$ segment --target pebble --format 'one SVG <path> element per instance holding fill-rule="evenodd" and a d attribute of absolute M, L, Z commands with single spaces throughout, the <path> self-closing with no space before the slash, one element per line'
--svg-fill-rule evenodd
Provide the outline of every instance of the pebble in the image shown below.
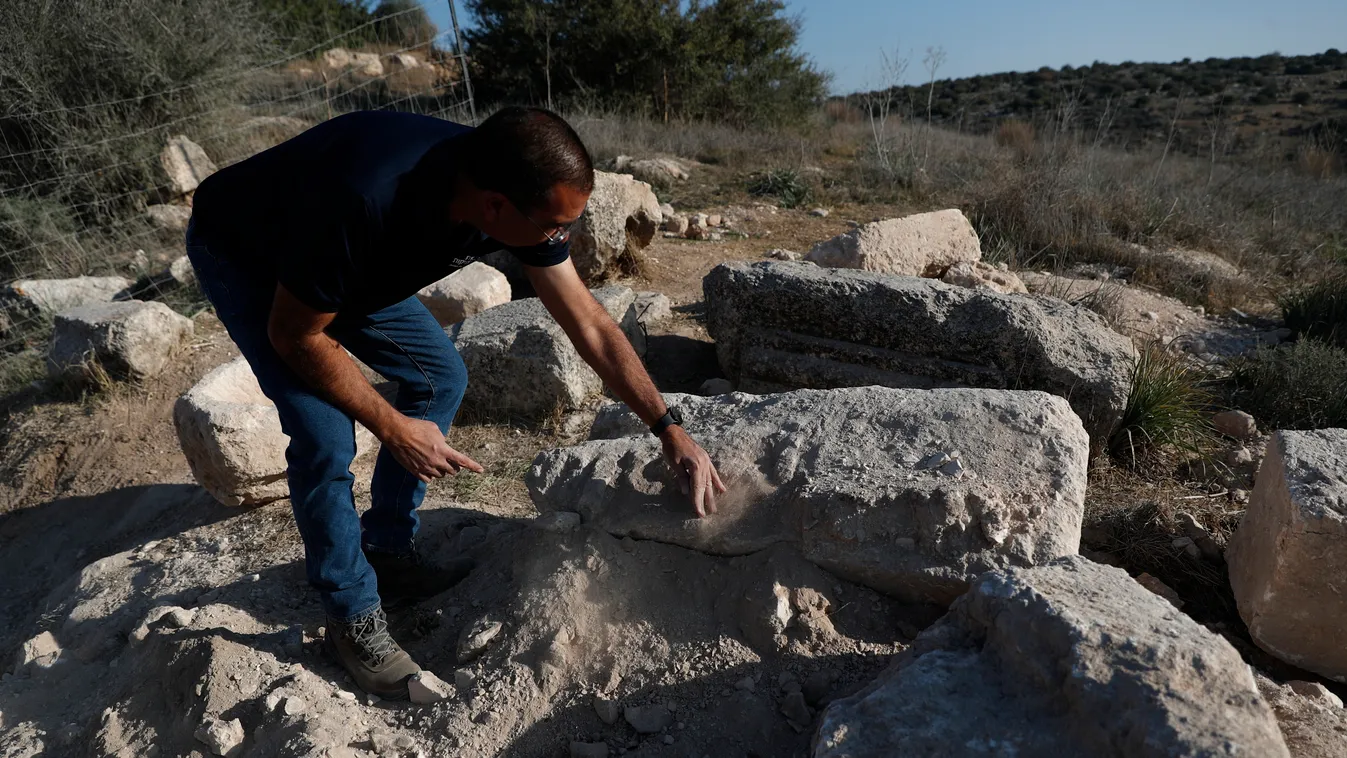
<path fill-rule="evenodd" d="M 919 470 L 927 470 L 942 467 L 951 461 L 950 457 L 944 451 L 938 451 L 928 455 L 917 464 L 916 468 Z"/>
<path fill-rule="evenodd" d="M 449 698 L 452 693 L 449 685 L 431 672 L 424 670 L 412 676 L 408 682 L 409 697 L 412 702 L 418 704 L 430 704 Z"/>
<path fill-rule="evenodd" d="M 619 709 L 617 701 L 608 699 L 596 694 L 593 702 L 593 706 L 597 716 L 605 724 L 610 725 L 615 724 L 619 716 Z"/>
<path fill-rule="evenodd" d="M 786 249 L 777 248 L 771 250 L 767 253 L 767 257 L 778 260 L 791 261 L 796 261 L 801 258 L 800 254 Z"/>
<path fill-rule="evenodd" d="M 287 696 L 282 700 L 281 709 L 286 715 L 295 716 L 302 714 L 307 711 L 307 705 L 305 701 L 295 696 Z"/>
<path fill-rule="evenodd" d="M 1141 314 L 1144 319 L 1148 321 L 1157 321 L 1159 317 L 1157 313 L 1153 311 L 1146 311 Z"/>
<path fill-rule="evenodd" d="M 355 701 L 356 697 L 354 693 L 346 690 L 337 690 L 334 696 L 344 701 Z"/>
<path fill-rule="evenodd" d="M 673 721 L 672 714 L 663 703 L 643 706 L 629 706 L 624 709 L 623 715 L 628 724 L 639 734 L 656 734 L 667 728 Z"/>
<path fill-rule="evenodd" d="M 482 618 L 464 630 L 457 647 L 457 656 L 459 663 L 466 663 L 480 656 L 491 642 L 498 636 L 502 629 L 502 623 Z"/>
<path fill-rule="evenodd" d="M 956 458 L 941 466 L 939 470 L 943 474 L 953 477 L 958 477 L 963 474 L 965 469 L 960 459 Z"/>
<path fill-rule="evenodd" d="M 454 679 L 455 687 L 462 693 L 466 693 L 476 682 L 476 676 L 470 669 L 457 669 L 454 674 Z"/>
<path fill-rule="evenodd" d="M 662 740 L 665 745 L 673 745 L 676 739 L 671 735 L 667 734 L 663 736 Z"/>

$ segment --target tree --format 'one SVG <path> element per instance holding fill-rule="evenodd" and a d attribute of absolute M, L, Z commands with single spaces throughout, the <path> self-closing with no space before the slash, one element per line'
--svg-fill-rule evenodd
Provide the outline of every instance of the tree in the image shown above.
<path fill-rule="evenodd" d="M 714 118 L 739 123 L 779 123 L 797 117 L 823 99 L 827 78 L 796 50 L 799 22 L 784 15 L 783 0 L 557 0 L 468 0 L 467 7 L 476 18 L 476 27 L 465 32 L 475 64 L 474 82 L 484 100 L 552 104 L 556 107 L 594 106 L 620 108 L 663 118 Z"/>
<path fill-rule="evenodd" d="M 284 47 L 293 52 L 302 52 L 318 45 L 355 47 L 373 40 L 375 35 L 374 27 L 368 25 L 373 17 L 360 0 L 253 0 L 254 5 L 277 36 Z"/>
<path fill-rule="evenodd" d="M 438 30 L 421 4 L 415 0 L 382 0 L 372 14 L 377 36 L 380 41 L 408 48 L 424 46 L 432 43 L 438 34 Z"/>

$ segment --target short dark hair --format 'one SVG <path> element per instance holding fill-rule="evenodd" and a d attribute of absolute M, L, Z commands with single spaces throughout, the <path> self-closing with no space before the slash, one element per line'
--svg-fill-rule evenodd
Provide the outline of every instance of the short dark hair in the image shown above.
<path fill-rule="evenodd" d="M 583 192 L 591 192 L 594 185 L 594 169 L 592 159 L 577 133 L 558 115 L 545 109 L 529 107 L 506 107 L 495 112 L 469 135 L 462 165 L 469 179 L 479 188 L 500 192 L 525 213 L 546 205 L 548 191 L 557 184 L 565 184 Z"/>

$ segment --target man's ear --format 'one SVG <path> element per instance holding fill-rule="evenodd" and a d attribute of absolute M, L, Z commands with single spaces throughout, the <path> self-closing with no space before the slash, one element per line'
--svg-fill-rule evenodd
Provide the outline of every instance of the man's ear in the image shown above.
<path fill-rule="evenodd" d="M 498 223 L 505 214 L 508 202 L 504 195 L 498 192 L 488 190 L 482 193 L 482 206 L 483 220 L 488 223 Z"/>

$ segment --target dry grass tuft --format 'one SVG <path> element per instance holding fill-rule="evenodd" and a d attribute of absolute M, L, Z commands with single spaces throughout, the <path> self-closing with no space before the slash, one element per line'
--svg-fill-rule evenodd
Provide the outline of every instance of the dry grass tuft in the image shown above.
<path fill-rule="evenodd" d="M 1216 446 L 1217 435 L 1208 421 L 1214 398 L 1207 388 L 1208 380 L 1204 370 L 1192 363 L 1182 353 L 1172 352 L 1157 343 L 1149 343 L 1140 350 L 1131 378 L 1131 388 L 1122 419 L 1109 440 L 1109 451 L 1114 458 L 1133 468 L 1156 461 L 1161 454 L 1172 452 L 1207 458 Z"/>

